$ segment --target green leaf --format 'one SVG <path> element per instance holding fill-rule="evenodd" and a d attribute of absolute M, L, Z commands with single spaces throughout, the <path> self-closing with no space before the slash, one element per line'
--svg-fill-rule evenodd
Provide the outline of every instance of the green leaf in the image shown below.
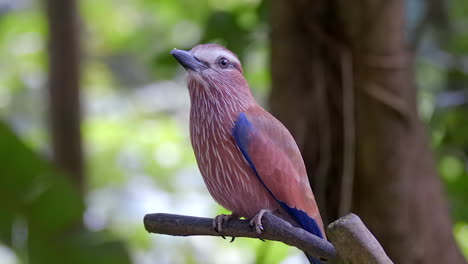
<path fill-rule="evenodd" d="M 122 245 L 115 242 L 102 240 L 97 234 L 85 230 L 81 223 L 84 210 L 84 203 L 80 193 L 76 190 L 67 176 L 59 172 L 48 162 L 32 151 L 4 124 L 0 122 L 0 175 L 0 193 L 4 198 L 0 200 L 0 239 L 8 245 L 12 246 L 11 238 L 13 230 L 13 220 L 20 216 L 27 223 L 20 232 L 27 234 L 28 258 L 33 263 L 103 263 L 129 263 L 129 259 Z"/>

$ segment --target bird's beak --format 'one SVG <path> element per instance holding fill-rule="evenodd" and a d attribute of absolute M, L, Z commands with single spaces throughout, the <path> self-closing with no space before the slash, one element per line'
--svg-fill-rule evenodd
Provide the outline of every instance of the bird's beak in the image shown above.
<path fill-rule="evenodd" d="M 206 64 L 200 61 L 196 58 L 190 52 L 183 50 L 178 49 L 174 49 L 171 51 L 171 55 L 173 55 L 178 62 L 187 70 L 198 71 L 203 69 L 207 67 Z"/>

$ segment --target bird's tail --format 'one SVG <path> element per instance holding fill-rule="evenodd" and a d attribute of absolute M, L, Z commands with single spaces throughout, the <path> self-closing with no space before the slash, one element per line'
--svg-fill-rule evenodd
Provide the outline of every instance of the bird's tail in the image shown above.
<path fill-rule="evenodd" d="M 294 220 L 304 229 L 310 233 L 311 233 L 323 239 L 324 237 L 320 228 L 314 218 L 309 217 L 305 212 L 301 210 L 296 208 L 292 208 L 288 206 L 284 203 L 280 201 L 281 206 L 285 209 Z M 323 263 L 319 260 L 313 257 L 306 254 L 306 256 L 311 264 L 320 264 Z"/>
<path fill-rule="evenodd" d="M 309 255 L 305 254 L 307 258 L 308 259 L 310 264 L 322 264 L 322 262 L 316 258 Z"/>

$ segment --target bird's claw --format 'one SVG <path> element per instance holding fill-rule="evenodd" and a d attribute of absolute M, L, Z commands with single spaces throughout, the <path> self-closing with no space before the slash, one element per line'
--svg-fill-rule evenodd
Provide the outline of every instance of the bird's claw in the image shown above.
<path fill-rule="evenodd" d="M 224 214 L 220 214 L 215 217 L 213 221 L 213 227 L 216 232 L 218 232 L 223 239 L 226 239 L 223 232 L 223 224 L 233 218 L 237 218 L 237 216 L 233 214 L 229 215 Z M 234 241 L 235 237 L 232 237 L 231 241 L 230 242 L 232 243 Z"/>
<path fill-rule="evenodd" d="M 250 225 L 253 229 L 254 227 L 257 234 L 258 234 L 258 238 L 263 241 L 266 241 L 262 239 L 261 236 L 263 234 L 264 228 L 262 224 L 262 220 L 263 216 L 266 212 L 271 212 L 270 210 L 266 209 L 262 209 L 261 211 L 250 220 Z"/>

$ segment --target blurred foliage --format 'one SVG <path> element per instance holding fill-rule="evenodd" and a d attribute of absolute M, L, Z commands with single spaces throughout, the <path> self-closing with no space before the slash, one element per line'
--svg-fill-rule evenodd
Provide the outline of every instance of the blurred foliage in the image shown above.
<path fill-rule="evenodd" d="M 58 188 L 53 190 L 67 192 L 78 201 L 69 201 L 63 193 L 56 193 L 55 203 L 45 199 L 43 208 L 35 209 L 43 218 L 55 216 L 50 210 L 62 211 L 61 207 L 74 208 L 73 222 L 78 223 L 83 219 L 86 231 L 79 227 L 70 231 L 73 237 L 57 242 L 58 231 L 48 240 L 44 238 L 40 247 L 31 244 L 44 235 L 28 226 L 40 216 L 29 215 L 29 209 L 14 203 L 8 205 L 12 210 L 0 211 L 9 217 L 1 217 L 2 246 L 0 250 L 0 263 L 9 258 L 12 263 L 26 263 L 36 259 L 36 252 L 62 252 L 70 260 L 83 263 L 93 254 L 96 261 L 107 256 L 113 244 L 121 263 L 125 261 L 124 252 L 128 250 L 134 263 L 208 263 L 225 262 L 227 255 L 232 262 L 278 263 L 292 253 L 302 259 L 302 253 L 278 243 L 243 240 L 233 245 L 211 238 L 170 239 L 160 236 L 149 236 L 143 228 L 141 221 L 145 213 L 160 211 L 207 216 L 213 216 L 220 208 L 208 195 L 197 169 L 188 138 L 188 96 L 183 79 L 183 72 L 168 52 L 175 47 L 188 49 L 200 42 L 216 42 L 224 44 L 240 55 L 256 96 L 261 100 L 267 96 L 269 77 L 267 66 L 266 5 L 258 0 L 228 1 L 158 1 L 140 0 L 136 1 L 82 0 L 80 4 L 83 54 L 82 92 L 84 112 L 82 127 L 87 165 L 87 191 L 84 201 L 69 188 Z M 47 23 L 41 2 L 26 0 L 0 2 L 0 108 L 0 115 L 28 146 L 41 154 L 42 158 L 31 152 L 29 158 L 44 162 L 50 152 L 46 121 L 47 104 L 45 90 L 47 71 Z M 55 172 L 46 171 L 50 179 L 37 180 L 37 184 L 60 185 L 64 178 Z M 34 168 L 31 161 L 15 159 L 10 162 L 12 168 Z M 69 245 L 82 246 L 87 253 L 70 251 Z M 125 251 L 109 241 L 125 241 Z M 18 246 L 17 237 L 29 246 Z M 2 147 L 6 154 L 15 146 Z M 16 182 L 17 178 L 9 176 L 2 178 Z M 46 226 L 61 229 L 51 221 Z M 1 190 L 9 186 L 1 183 Z M 255 256 L 254 251 L 264 252 Z"/>
<path fill-rule="evenodd" d="M 174 238 L 147 235 L 141 223 L 144 214 L 151 212 L 179 213 L 211 217 L 223 210 L 210 199 L 198 172 L 188 139 L 188 96 L 183 79 L 184 73 L 168 52 L 174 47 L 188 49 L 199 43 L 217 42 L 225 45 L 240 56 L 246 75 L 256 97 L 263 103 L 268 95 L 270 76 L 268 64 L 268 1 L 262 0 L 133 0 L 80 0 L 83 59 L 82 63 L 83 133 L 87 166 L 87 191 L 84 198 L 79 196 L 61 174 L 46 162 L 50 152 L 46 121 L 47 25 L 41 1 L 25 0 L 0 0 L 0 116 L 8 126 L 0 125 L 0 189 L 0 239 L 0 263 L 29 263 L 48 259 L 53 262 L 52 252 L 61 252 L 61 257 L 78 262 L 126 263 L 125 251 L 134 263 L 245 263 L 298 263 L 304 261 L 302 252 L 278 243 L 241 239 L 232 244 L 216 238 Z M 427 24 L 421 37 L 416 64 L 421 114 L 430 129 L 433 148 L 437 155 L 439 172 L 445 184 L 455 222 L 454 231 L 460 245 L 468 257 L 468 176 L 467 171 L 468 127 L 468 1 L 452 0 L 447 2 L 446 19 Z M 418 28 L 427 4 L 421 0 L 408 0 L 408 35 Z M 123 241 L 124 247 L 113 241 Z"/>
<path fill-rule="evenodd" d="M 81 219 L 85 209 L 81 196 L 74 188 L 67 179 L 25 146 L 4 124 L 0 124 L 0 164 L 2 164 L 2 177 L 0 177 L 0 192 L 3 199 L 0 199 L 0 241 L 17 250 L 21 261 L 27 263 L 29 258 L 33 263 L 61 263 L 65 260 L 70 263 L 119 263 L 130 263 L 122 244 L 111 242 L 108 234 L 102 233 L 93 233 L 85 230 L 81 225 Z"/>
<path fill-rule="evenodd" d="M 434 16 L 429 18 L 418 48 L 417 73 L 417 79 L 419 86 L 420 111 L 430 129 L 432 141 L 432 146 L 436 153 L 438 162 L 438 170 L 445 185 L 455 226 L 454 230 L 455 236 L 466 257 L 468 258 L 468 206 L 468 147 L 468 13 L 468 2 L 463 0 L 441 1 L 442 6 L 434 5 L 438 9 L 431 11 Z M 418 3 L 422 9 L 429 8 L 423 1 L 413 1 L 408 2 Z M 423 19 L 414 22 L 419 24 Z"/>

